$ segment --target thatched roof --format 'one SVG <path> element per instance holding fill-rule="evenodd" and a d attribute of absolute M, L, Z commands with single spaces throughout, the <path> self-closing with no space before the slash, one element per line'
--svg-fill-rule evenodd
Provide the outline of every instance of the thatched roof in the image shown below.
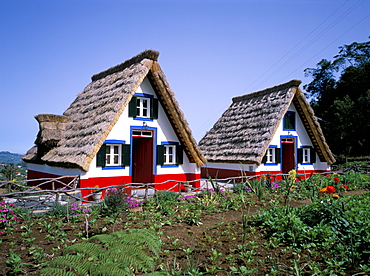
<path fill-rule="evenodd" d="M 319 157 L 321 161 L 325 161 L 329 164 L 336 162 L 325 140 L 319 123 L 315 117 L 313 111 L 299 87 L 301 81 L 297 80 L 292 81 L 261 91 L 233 98 L 232 104 L 223 114 L 213 127 L 198 144 L 208 162 L 236 163 L 255 164 L 261 164 L 264 155 L 277 129 L 279 124 L 290 105 L 293 102 Z"/>
<path fill-rule="evenodd" d="M 63 115 L 68 118 L 61 138 L 57 145 L 43 156 L 40 161 L 37 157 L 37 145 L 32 148 L 22 157 L 25 162 L 36 163 L 44 163 L 53 166 L 80 168 L 87 172 L 94 157 L 126 107 L 137 89 L 146 76 L 149 79 L 182 145 L 190 161 L 195 163 L 200 167 L 206 162 L 193 137 L 187 122 L 161 69 L 157 61 L 159 53 L 151 50 L 147 50 L 121 64 L 93 76 L 92 81 L 77 97 Z M 43 134 L 42 130 L 36 142 L 42 142 Z"/>

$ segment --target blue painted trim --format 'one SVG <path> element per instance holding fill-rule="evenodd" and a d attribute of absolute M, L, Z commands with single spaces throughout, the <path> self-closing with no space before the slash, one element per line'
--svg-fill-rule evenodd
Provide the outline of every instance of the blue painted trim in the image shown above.
<path fill-rule="evenodd" d="M 276 145 L 269 145 L 269 148 L 278 148 L 278 146 Z"/>
<path fill-rule="evenodd" d="M 102 167 L 102 170 L 114 170 L 121 169 L 125 169 L 125 166 L 105 166 L 107 167 Z"/>
<path fill-rule="evenodd" d="M 169 141 L 164 141 L 166 142 L 161 142 L 161 145 L 180 145 L 180 143 L 179 142 Z"/>
<path fill-rule="evenodd" d="M 105 140 L 103 144 L 126 144 L 126 141 L 124 140 L 108 139 L 110 140 Z"/>
<path fill-rule="evenodd" d="M 300 146 L 300 148 L 312 148 L 312 146 Z"/>
<path fill-rule="evenodd" d="M 133 120 L 142 121 L 149 121 L 153 122 L 153 119 L 149 118 L 138 117 L 134 117 Z"/>
<path fill-rule="evenodd" d="M 161 165 L 161 168 L 172 168 L 179 167 L 179 165 L 173 164 L 169 164 L 167 165 Z"/>
<path fill-rule="evenodd" d="M 296 169 L 298 165 L 298 154 L 297 150 L 298 148 L 297 146 L 298 136 L 288 135 L 281 135 L 280 138 L 280 150 L 281 148 L 280 157 L 280 171 L 282 171 L 283 161 L 282 162 L 283 158 L 282 138 L 291 138 L 295 139 L 295 152 L 296 160 L 295 165 L 296 163 Z"/>
<path fill-rule="evenodd" d="M 149 94 L 145 93 L 135 93 L 133 96 L 141 97 L 154 98 L 154 95 Z"/>
<path fill-rule="evenodd" d="M 153 131 L 153 136 L 149 138 L 153 138 L 153 175 L 156 175 L 157 173 L 157 166 L 156 162 L 157 158 L 157 152 L 156 148 L 157 142 L 157 128 L 155 127 L 134 126 L 133 126 L 130 126 L 130 153 L 131 151 L 130 158 L 130 170 L 129 175 L 132 176 L 132 172 L 133 166 L 132 167 L 133 161 L 133 137 L 133 131 L 136 130 L 149 130 Z"/>

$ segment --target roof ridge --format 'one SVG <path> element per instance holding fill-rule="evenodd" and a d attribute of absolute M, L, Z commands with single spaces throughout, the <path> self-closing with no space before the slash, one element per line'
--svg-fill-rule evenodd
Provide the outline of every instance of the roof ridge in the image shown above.
<path fill-rule="evenodd" d="M 233 98 L 232 99 L 233 102 L 236 102 L 248 99 L 249 98 L 254 97 L 258 95 L 267 93 L 278 90 L 279 89 L 284 89 L 293 87 L 297 87 L 303 82 L 300 80 L 294 80 L 294 79 L 290 81 L 273 87 L 267 88 L 263 90 L 258 91 L 248 94 L 243 95 L 241 96 L 237 96 Z"/>
<path fill-rule="evenodd" d="M 94 75 L 91 77 L 92 81 L 95 81 L 105 77 L 111 74 L 119 72 L 133 64 L 137 63 L 144 59 L 150 59 L 156 61 L 158 60 L 159 53 L 158 51 L 150 50 L 145 50 L 137 55 L 128 60 L 127 60 L 120 64 L 112 67 L 106 70 Z"/>

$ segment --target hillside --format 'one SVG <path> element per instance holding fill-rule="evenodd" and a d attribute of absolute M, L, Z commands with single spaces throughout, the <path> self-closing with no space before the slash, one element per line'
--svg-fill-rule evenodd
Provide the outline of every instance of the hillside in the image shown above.
<path fill-rule="evenodd" d="M 23 162 L 21 158 L 22 155 L 21 154 L 11 153 L 7 151 L 1 151 L 0 154 L 0 164 L 9 163 L 19 164 Z"/>

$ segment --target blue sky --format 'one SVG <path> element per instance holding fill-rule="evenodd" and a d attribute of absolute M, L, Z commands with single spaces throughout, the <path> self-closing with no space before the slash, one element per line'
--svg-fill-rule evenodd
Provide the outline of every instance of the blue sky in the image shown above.
<path fill-rule="evenodd" d="M 194 136 L 198 142 L 217 120 L 230 104 L 233 97 L 264 89 L 294 79 L 303 80 L 302 86 L 312 80 L 304 76 L 304 68 L 314 67 L 322 58 L 331 59 L 338 53 L 338 47 L 345 44 L 367 41 L 370 34 L 370 1 L 365 0 L 168 0 L 100 0 L 0 0 L 0 32 L 1 36 L 0 51 L 0 150 L 23 154 L 33 145 L 39 127 L 33 116 L 45 113 L 62 114 L 76 97 L 91 80 L 91 76 L 118 64 L 147 49 L 160 51 L 159 62 L 191 127 Z"/>

